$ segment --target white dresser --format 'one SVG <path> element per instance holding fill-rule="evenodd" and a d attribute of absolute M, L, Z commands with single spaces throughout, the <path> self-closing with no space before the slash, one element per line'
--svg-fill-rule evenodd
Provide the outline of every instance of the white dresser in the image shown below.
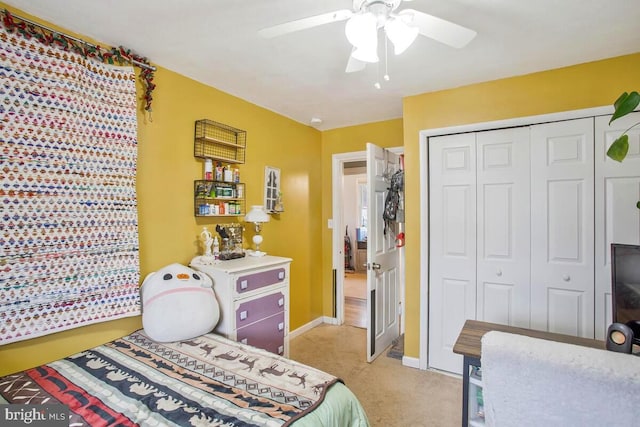
<path fill-rule="evenodd" d="M 289 308 L 289 280 L 291 259 L 267 255 L 262 257 L 247 257 L 225 261 L 216 261 L 210 264 L 204 263 L 201 257 L 194 258 L 190 265 L 193 269 L 203 272 L 212 278 L 216 295 L 220 306 L 220 320 L 214 331 L 230 339 L 245 343 L 281 355 L 288 356 Z"/>

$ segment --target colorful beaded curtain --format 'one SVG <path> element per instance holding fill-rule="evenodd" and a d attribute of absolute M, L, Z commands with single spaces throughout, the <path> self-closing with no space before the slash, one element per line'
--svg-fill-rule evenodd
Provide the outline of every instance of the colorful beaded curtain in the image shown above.
<path fill-rule="evenodd" d="M 140 314 L 137 200 L 136 195 L 137 131 L 135 74 L 133 68 L 104 64 L 52 45 L 46 45 L 0 26 L 0 345 L 85 325 Z"/>

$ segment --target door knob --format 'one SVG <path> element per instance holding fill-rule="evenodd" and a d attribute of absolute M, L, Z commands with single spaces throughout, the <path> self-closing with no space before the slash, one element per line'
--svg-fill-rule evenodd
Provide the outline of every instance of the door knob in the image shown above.
<path fill-rule="evenodd" d="M 371 265 L 371 269 L 374 270 L 379 270 L 381 267 L 381 265 L 377 263 L 373 262 Z"/>

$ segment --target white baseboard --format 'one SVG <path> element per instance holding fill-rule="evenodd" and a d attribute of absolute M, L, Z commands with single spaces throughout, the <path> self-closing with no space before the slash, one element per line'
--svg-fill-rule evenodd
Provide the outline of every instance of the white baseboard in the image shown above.
<path fill-rule="evenodd" d="M 323 323 L 334 325 L 338 325 L 338 323 L 337 318 L 325 316 L 322 318 L 323 320 L 322 324 Z"/>
<path fill-rule="evenodd" d="M 308 323 L 294 330 L 289 332 L 289 336 L 288 334 L 289 339 L 292 339 L 306 332 L 323 323 L 329 323 L 324 321 L 325 317 L 319 317 Z"/>
<path fill-rule="evenodd" d="M 419 369 L 420 367 L 420 360 L 419 358 L 404 356 L 402 358 L 402 365 L 408 367 Z"/>

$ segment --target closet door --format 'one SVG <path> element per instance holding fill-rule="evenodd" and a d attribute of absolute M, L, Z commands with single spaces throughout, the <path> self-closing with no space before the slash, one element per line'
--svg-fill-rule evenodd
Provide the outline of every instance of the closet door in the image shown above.
<path fill-rule="evenodd" d="M 594 203 L 593 118 L 536 125 L 531 127 L 531 263 L 531 328 L 571 335 L 594 338 Z"/>
<path fill-rule="evenodd" d="M 640 200 L 640 129 L 636 128 L 629 131 L 629 151 L 623 162 L 614 161 L 606 156 L 606 151 L 614 140 L 633 124 L 640 122 L 640 113 L 634 113 L 619 119 L 609 125 L 610 116 L 595 118 L 595 218 L 596 222 L 595 237 L 595 288 L 596 292 L 595 321 L 595 339 L 605 340 L 606 331 L 612 320 L 610 247 L 611 243 L 640 244 L 640 210 L 636 208 L 636 202 Z"/>
<path fill-rule="evenodd" d="M 529 127 L 499 130 L 477 133 L 477 273 L 477 320 L 528 328 L 530 319 L 530 184 Z"/>
<path fill-rule="evenodd" d="M 452 353 L 453 346 L 466 319 L 476 319 L 476 174 L 475 133 L 429 138 L 429 171 L 430 189 L 429 194 L 430 216 L 429 311 L 429 350 L 428 363 L 430 367 L 447 371 L 461 373 L 462 369 L 462 356 Z"/>

